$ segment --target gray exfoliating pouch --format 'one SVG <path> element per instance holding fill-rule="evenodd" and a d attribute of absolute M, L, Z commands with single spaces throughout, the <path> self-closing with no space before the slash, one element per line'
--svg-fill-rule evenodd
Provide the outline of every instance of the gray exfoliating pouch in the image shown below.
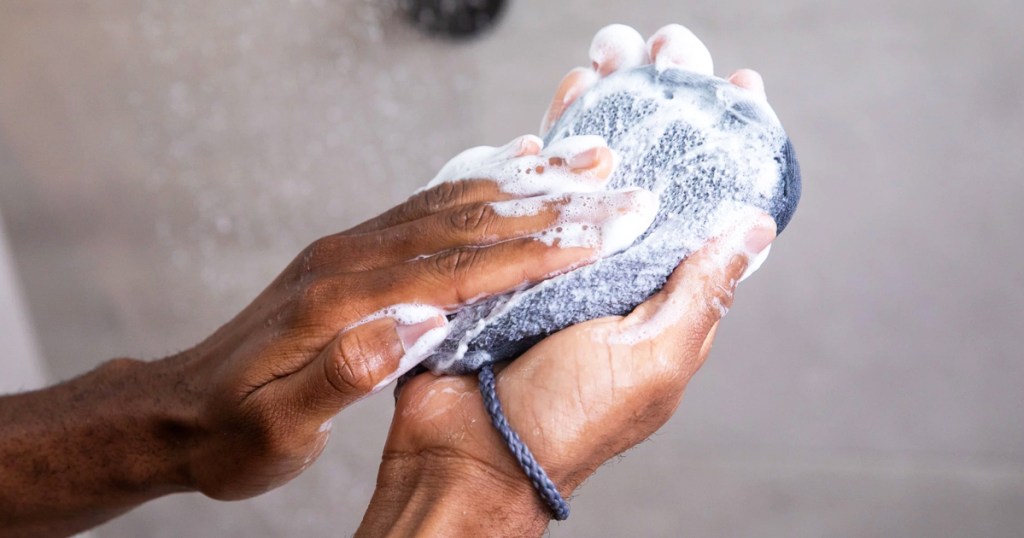
<path fill-rule="evenodd" d="M 474 371 L 486 364 L 513 359 L 547 335 L 574 324 L 609 315 L 624 315 L 660 289 L 677 265 L 719 232 L 730 216 L 749 205 L 771 214 L 780 233 L 790 221 L 800 197 L 801 181 L 799 167 L 790 142 L 773 110 L 760 96 L 721 79 L 674 68 L 658 71 L 653 64 L 612 74 L 598 82 L 566 111 L 545 137 L 546 144 L 574 135 L 597 135 L 604 138 L 620 159 L 607 188 L 612 189 L 640 185 L 659 196 L 660 208 L 654 222 L 640 238 L 624 251 L 523 290 L 486 300 L 463 309 L 452 318 L 450 336 L 422 364 L 436 373 L 459 374 Z"/>

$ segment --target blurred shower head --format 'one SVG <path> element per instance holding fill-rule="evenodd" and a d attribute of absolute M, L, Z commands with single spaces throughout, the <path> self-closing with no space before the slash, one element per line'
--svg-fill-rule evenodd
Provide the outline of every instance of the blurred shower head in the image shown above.
<path fill-rule="evenodd" d="M 452 38 L 470 38 L 481 34 L 493 26 L 504 11 L 506 0 L 399 0 L 400 8 L 411 24 L 428 34 Z"/>

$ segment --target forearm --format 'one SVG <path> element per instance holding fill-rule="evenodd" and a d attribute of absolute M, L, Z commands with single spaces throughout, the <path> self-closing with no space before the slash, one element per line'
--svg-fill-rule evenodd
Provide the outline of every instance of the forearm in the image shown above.
<path fill-rule="evenodd" d="M 550 515 L 537 497 L 524 476 L 521 480 L 498 473 L 481 464 L 470 463 L 460 458 L 432 455 L 420 458 L 389 458 L 382 463 L 375 492 L 356 536 L 541 536 L 547 527 Z"/>
<path fill-rule="evenodd" d="M 122 359 L 111 361 L 80 377 L 47 389 L 0 398 L 0 536 L 66 535 L 81 531 L 118 515 L 147 500 L 186 489 L 189 417 L 175 395 L 175 358 L 151 363 Z"/>

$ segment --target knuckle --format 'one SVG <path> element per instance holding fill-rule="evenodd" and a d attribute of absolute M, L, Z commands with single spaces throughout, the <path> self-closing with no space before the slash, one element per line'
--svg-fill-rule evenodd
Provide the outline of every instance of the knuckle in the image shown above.
<path fill-rule="evenodd" d="M 709 279 L 704 293 L 706 313 L 710 320 L 716 320 L 722 318 L 727 314 L 733 303 L 734 293 L 734 286 L 716 279 Z"/>
<path fill-rule="evenodd" d="M 493 227 L 494 223 L 498 217 L 490 205 L 485 203 L 477 203 L 463 210 L 451 213 L 449 217 L 449 226 L 455 230 L 461 232 L 479 232 L 486 233 Z"/>
<path fill-rule="evenodd" d="M 463 274 L 471 270 L 476 264 L 479 256 L 478 250 L 469 248 L 460 248 L 448 252 L 440 256 L 434 258 L 435 269 L 441 277 L 456 283 L 461 279 Z"/>
<path fill-rule="evenodd" d="M 347 334 L 340 339 L 336 355 L 327 368 L 327 378 L 339 393 L 346 394 L 365 394 L 371 392 L 378 382 L 378 374 L 370 365 L 374 362 L 373 358 L 378 352 L 373 342 L 361 335 L 361 331 L 357 330 Z"/>
<path fill-rule="evenodd" d="M 461 199 L 464 195 L 466 186 L 464 181 L 449 181 L 440 184 L 422 193 L 419 200 L 422 209 L 428 212 L 434 212 L 441 208 L 448 206 Z"/>

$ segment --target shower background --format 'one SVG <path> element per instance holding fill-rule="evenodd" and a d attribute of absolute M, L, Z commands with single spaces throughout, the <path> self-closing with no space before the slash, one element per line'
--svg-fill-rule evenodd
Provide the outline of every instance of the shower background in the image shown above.
<path fill-rule="evenodd" d="M 155 359 L 192 345 L 244 307 L 307 242 L 359 222 L 402 200 L 459 150 L 535 131 L 556 82 L 571 67 L 584 64 L 592 33 L 611 21 L 633 25 L 646 35 L 669 21 L 688 25 L 708 44 L 720 75 L 746 65 L 760 70 L 802 160 L 805 182 L 802 206 L 765 267 L 741 288 L 709 362 L 692 383 L 679 414 L 651 440 L 602 468 L 575 496 L 571 520 L 551 527 L 552 536 L 1012 536 L 1024 529 L 1024 324 L 1024 86 L 1023 4 L 1018 1 L 781 0 L 777 2 L 637 0 L 627 2 L 514 0 L 494 31 L 475 41 L 448 42 L 424 36 L 395 18 L 382 0 L 286 1 L 0 0 L 0 205 L 26 309 L 7 309 L 31 324 L 51 381 L 72 377 L 116 355 Z M 326 452 L 306 474 L 274 492 L 245 502 L 221 503 L 191 493 L 160 499 L 94 531 L 97 537 L 258 536 L 334 536 L 352 533 L 369 498 L 393 402 L 383 393 L 340 414 Z M 7 366 L 29 360 L 31 348 L 4 326 Z"/>

